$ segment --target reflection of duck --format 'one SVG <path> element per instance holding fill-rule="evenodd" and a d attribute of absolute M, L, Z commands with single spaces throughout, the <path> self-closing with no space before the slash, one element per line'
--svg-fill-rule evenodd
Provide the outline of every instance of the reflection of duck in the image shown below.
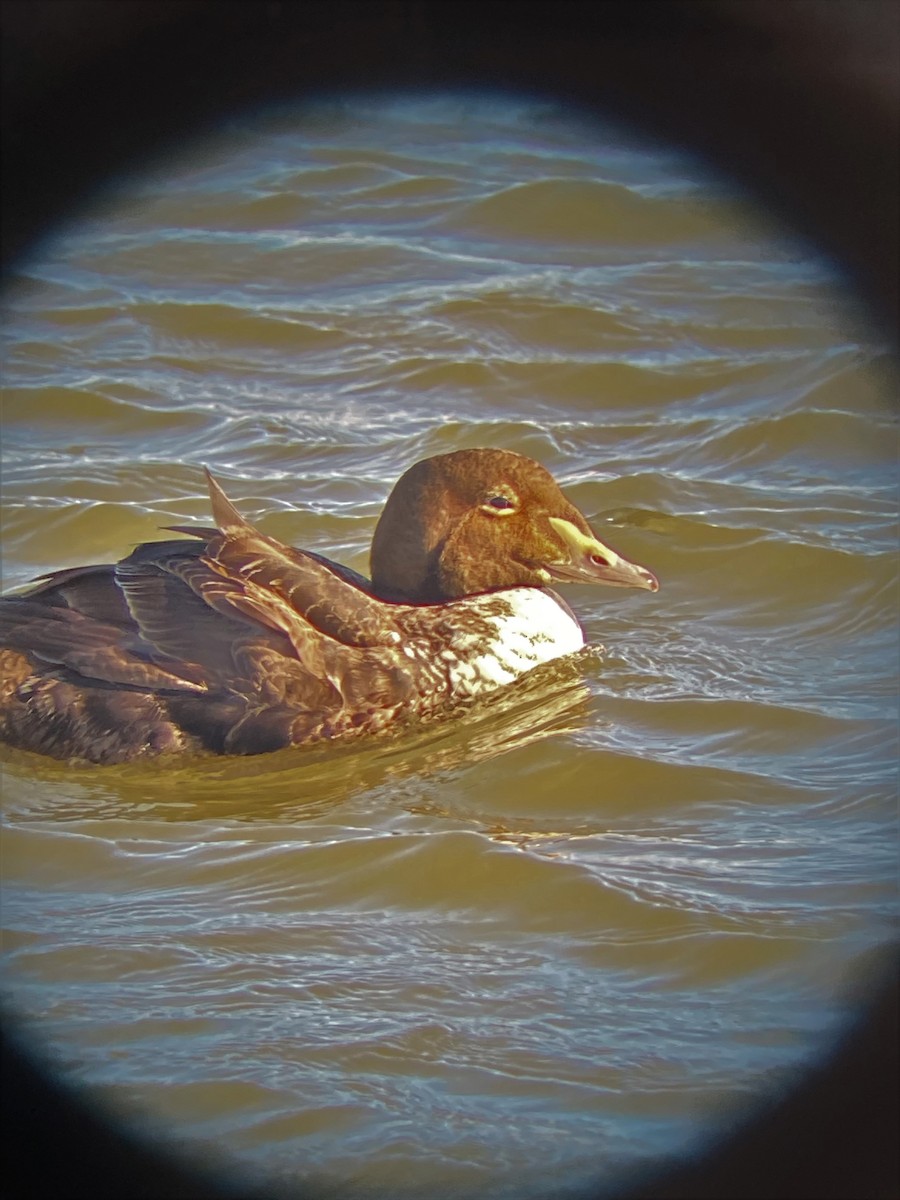
<path fill-rule="evenodd" d="M 406 714 L 424 717 L 507 683 L 539 664 L 580 649 L 584 635 L 569 608 L 547 585 L 553 581 L 579 581 L 658 590 L 653 574 L 621 558 L 595 538 L 582 514 L 565 498 L 548 472 L 528 458 L 504 450 L 461 450 L 417 463 L 395 484 L 375 531 L 371 553 L 372 582 L 316 554 L 287 547 L 249 526 L 209 476 L 215 529 L 175 527 L 197 539 L 143 544 L 119 564 L 57 571 L 26 594 L 0 602 L 1 651 L 0 736 L 16 746 L 61 758 L 107 763 L 180 751 L 254 754 L 285 746 L 384 730 Z"/>

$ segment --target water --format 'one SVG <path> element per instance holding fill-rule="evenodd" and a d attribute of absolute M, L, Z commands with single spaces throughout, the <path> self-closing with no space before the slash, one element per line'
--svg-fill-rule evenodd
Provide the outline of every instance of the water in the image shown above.
<path fill-rule="evenodd" d="M 594 649 L 545 670 L 455 721 L 369 745 L 163 765 L 81 769 L 4 752 L 3 907 L 6 997 L 68 1077 L 207 1162 L 227 1151 L 240 1167 L 275 1179 L 438 1195 L 528 1195 L 679 1152 L 746 1099 L 791 1081 L 845 1018 L 896 913 L 897 601 L 896 385 L 884 352 L 860 325 L 831 270 L 689 160 L 534 102 L 471 98 L 334 102 L 250 120 L 97 200 L 96 210 L 24 266 L 6 294 L 3 452 L 4 586 L 61 566 L 115 559 L 165 525 L 210 517 L 200 468 L 205 462 L 264 531 L 366 570 L 370 534 L 390 485 L 413 460 L 464 446 L 499 445 L 540 459 L 615 549 L 659 575 L 659 594 L 567 588 Z"/>

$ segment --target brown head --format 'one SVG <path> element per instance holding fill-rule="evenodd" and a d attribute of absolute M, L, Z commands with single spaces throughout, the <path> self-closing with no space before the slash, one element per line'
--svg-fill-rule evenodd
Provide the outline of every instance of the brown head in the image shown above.
<path fill-rule="evenodd" d="M 554 581 L 589 582 L 657 591 L 658 583 L 649 571 L 623 559 L 595 537 L 582 513 L 568 501 L 548 471 L 528 457 L 502 450 L 473 448 L 419 461 L 400 478 L 389 497 L 372 539 L 371 577 L 376 593 L 387 600 L 435 603 L 513 586 L 546 586 Z"/>

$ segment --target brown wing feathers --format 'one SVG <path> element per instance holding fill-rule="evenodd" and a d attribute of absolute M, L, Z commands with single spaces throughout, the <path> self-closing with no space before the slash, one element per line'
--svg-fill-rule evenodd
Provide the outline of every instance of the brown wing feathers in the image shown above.
<path fill-rule="evenodd" d="M 175 527 L 199 539 L 144 544 L 115 566 L 96 566 L 54 572 L 25 595 L 0 603 L 3 644 L 20 655 L 11 668 L 16 699 L 0 717 L 0 731 L 23 746 L 62 756 L 113 762 L 164 749 L 206 746 L 221 752 L 254 753 L 327 733 L 338 719 L 353 726 L 363 715 L 343 713 L 348 704 L 399 707 L 413 686 L 408 671 L 383 658 L 382 649 L 397 646 L 398 632 L 385 628 L 382 604 L 361 587 L 360 578 L 318 556 L 287 548 L 247 523 L 207 471 L 216 529 Z"/>
<path fill-rule="evenodd" d="M 214 517 L 221 533 L 208 542 L 207 559 L 221 574 L 242 580 L 248 599 L 263 600 L 269 617 L 290 634 L 298 619 L 346 646 L 357 647 L 394 646 L 398 640 L 396 632 L 384 628 L 383 605 L 323 558 L 284 545 L 258 531 L 239 514 L 212 476 L 207 472 Z M 250 604 L 248 615 L 261 620 L 256 604 Z"/>

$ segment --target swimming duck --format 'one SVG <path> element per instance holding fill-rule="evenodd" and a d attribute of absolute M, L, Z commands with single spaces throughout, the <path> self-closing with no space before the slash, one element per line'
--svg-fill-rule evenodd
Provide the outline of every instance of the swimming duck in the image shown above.
<path fill-rule="evenodd" d="M 0 737 L 14 745 L 65 760 L 110 763 L 174 753 L 254 754 L 292 745 L 385 731 L 407 715 L 426 718 L 510 682 L 540 664 L 583 647 L 583 631 L 566 603 L 547 586 L 556 582 L 587 582 L 657 591 L 657 579 L 647 570 L 624 559 L 596 538 L 582 513 L 567 500 L 550 474 L 532 459 L 502 449 L 467 449 L 430 458 L 411 466 L 393 488 L 373 535 L 370 581 L 321 555 L 288 547 L 248 524 L 207 471 L 215 528 L 174 526 L 167 531 L 189 536 L 140 545 L 120 563 L 62 570 L 44 577 L 26 593 L 0 600 Z"/>

